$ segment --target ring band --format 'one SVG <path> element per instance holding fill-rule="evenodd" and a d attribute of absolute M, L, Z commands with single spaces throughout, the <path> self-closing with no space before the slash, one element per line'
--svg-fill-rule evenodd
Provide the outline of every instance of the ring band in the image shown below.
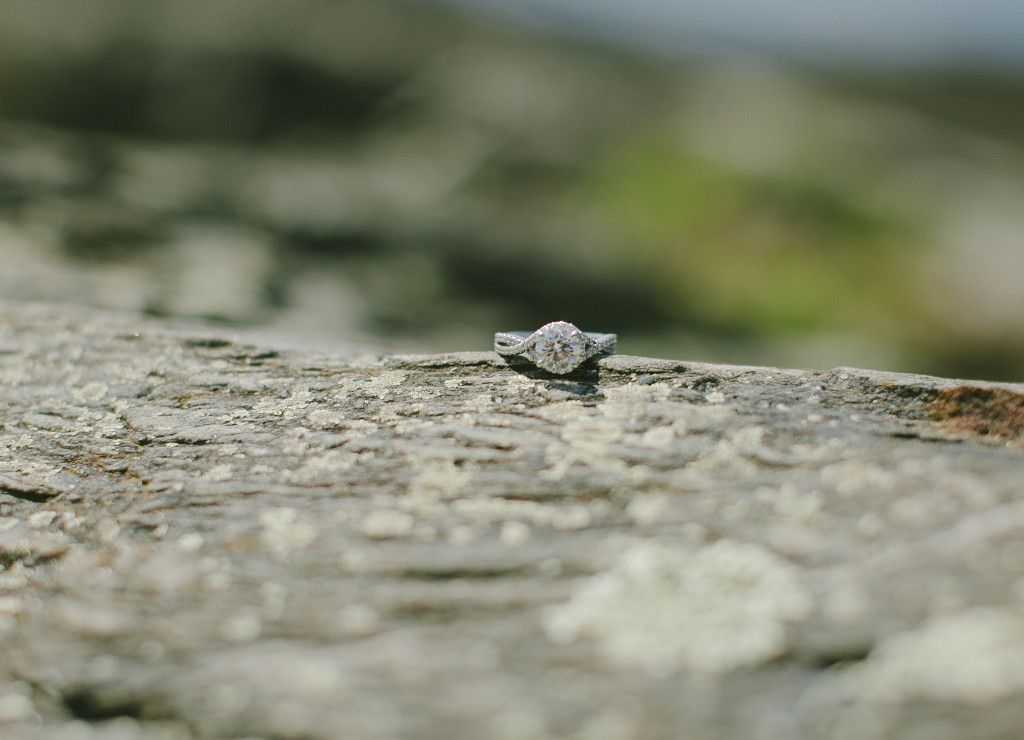
<path fill-rule="evenodd" d="M 570 373 L 587 360 L 595 356 L 615 353 L 617 334 L 583 332 L 574 325 L 563 321 L 547 323 L 535 332 L 516 331 L 494 333 L 494 351 L 505 357 L 521 357 L 533 363 L 539 368 L 558 375 Z"/>

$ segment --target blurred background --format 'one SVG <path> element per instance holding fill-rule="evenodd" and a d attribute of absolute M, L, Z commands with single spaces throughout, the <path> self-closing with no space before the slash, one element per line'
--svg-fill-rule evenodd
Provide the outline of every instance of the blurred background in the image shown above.
<path fill-rule="evenodd" d="M 0 299 L 57 301 L 209 319 L 323 346 L 360 345 L 390 351 L 489 349 L 495 329 L 533 329 L 553 319 L 571 320 L 587 330 L 619 332 L 622 352 L 695 360 L 826 368 L 845 365 L 1019 381 L 1024 373 L 1024 7 L 1016 0 L 861 1 L 488 0 L 6 0 L 0 7 Z"/>

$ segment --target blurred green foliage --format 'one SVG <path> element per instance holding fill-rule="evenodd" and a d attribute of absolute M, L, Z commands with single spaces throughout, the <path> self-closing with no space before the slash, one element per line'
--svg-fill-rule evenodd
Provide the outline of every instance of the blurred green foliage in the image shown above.
<path fill-rule="evenodd" d="M 681 321 L 710 328 L 776 333 L 839 327 L 890 333 L 891 316 L 918 314 L 916 291 L 907 289 L 918 280 L 916 264 L 922 256 L 914 224 L 889 213 L 881 213 L 809 172 L 796 172 L 782 179 L 738 173 L 695 156 L 667 135 L 654 134 L 609 151 L 588 173 L 579 193 L 586 207 L 606 223 L 615 241 L 628 247 L 628 259 L 647 274 L 662 306 Z"/>

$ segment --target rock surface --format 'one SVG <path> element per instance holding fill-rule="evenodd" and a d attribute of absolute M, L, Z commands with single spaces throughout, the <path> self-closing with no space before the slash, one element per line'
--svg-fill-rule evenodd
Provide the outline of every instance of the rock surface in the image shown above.
<path fill-rule="evenodd" d="M 363 358 L 273 348 L 233 337 L 216 328 L 59 307 L 0 304 L 0 729 L 5 738 L 459 738 L 1012 738 L 1024 719 L 1024 449 L 1024 388 L 846 369 L 809 372 L 615 356 L 563 379 L 508 365 L 491 352 Z"/>

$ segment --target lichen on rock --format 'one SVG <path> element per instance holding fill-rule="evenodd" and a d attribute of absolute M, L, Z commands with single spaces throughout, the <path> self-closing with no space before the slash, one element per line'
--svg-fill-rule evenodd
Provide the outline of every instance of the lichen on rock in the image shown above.
<path fill-rule="evenodd" d="M 495 731 L 585 736 L 606 720 L 628 737 L 750 737 L 801 718 L 811 736 L 902 736 L 927 730 L 937 704 L 977 737 L 1019 727 L 1018 626 L 1024 569 L 1021 447 L 1008 436 L 970 434 L 934 417 L 932 402 L 957 381 L 845 369 L 824 373 L 611 356 L 562 378 L 511 367 L 492 352 L 366 357 L 355 351 L 282 350 L 257 335 L 228 335 L 222 327 L 43 305 L 0 304 L 0 670 L 0 714 L 5 738 L 62 738 L 85 727 L 100 735 L 129 714 L 134 738 L 274 736 L 303 737 L 487 736 Z M 1016 402 L 1022 388 L 998 385 L 1000 402 Z"/>
<path fill-rule="evenodd" d="M 812 608 L 811 597 L 800 583 L 798 569 L 759 546 L 725 539 L 693 551 L 648 543 L 637 544 L 622 553 L 609 571 L 592 577 L 579 587 L 567 603 L 550 610 L 545 621 L 546 633 L 557 643 L 567 643 L 585 636 L 596 640 L 603 655 L 615 665 L 642 667 L 659 676 L 678 671 L 694 671 L 717 674 L 776 658 L 786 650 L 785 624 L 806 618 Z"/>

